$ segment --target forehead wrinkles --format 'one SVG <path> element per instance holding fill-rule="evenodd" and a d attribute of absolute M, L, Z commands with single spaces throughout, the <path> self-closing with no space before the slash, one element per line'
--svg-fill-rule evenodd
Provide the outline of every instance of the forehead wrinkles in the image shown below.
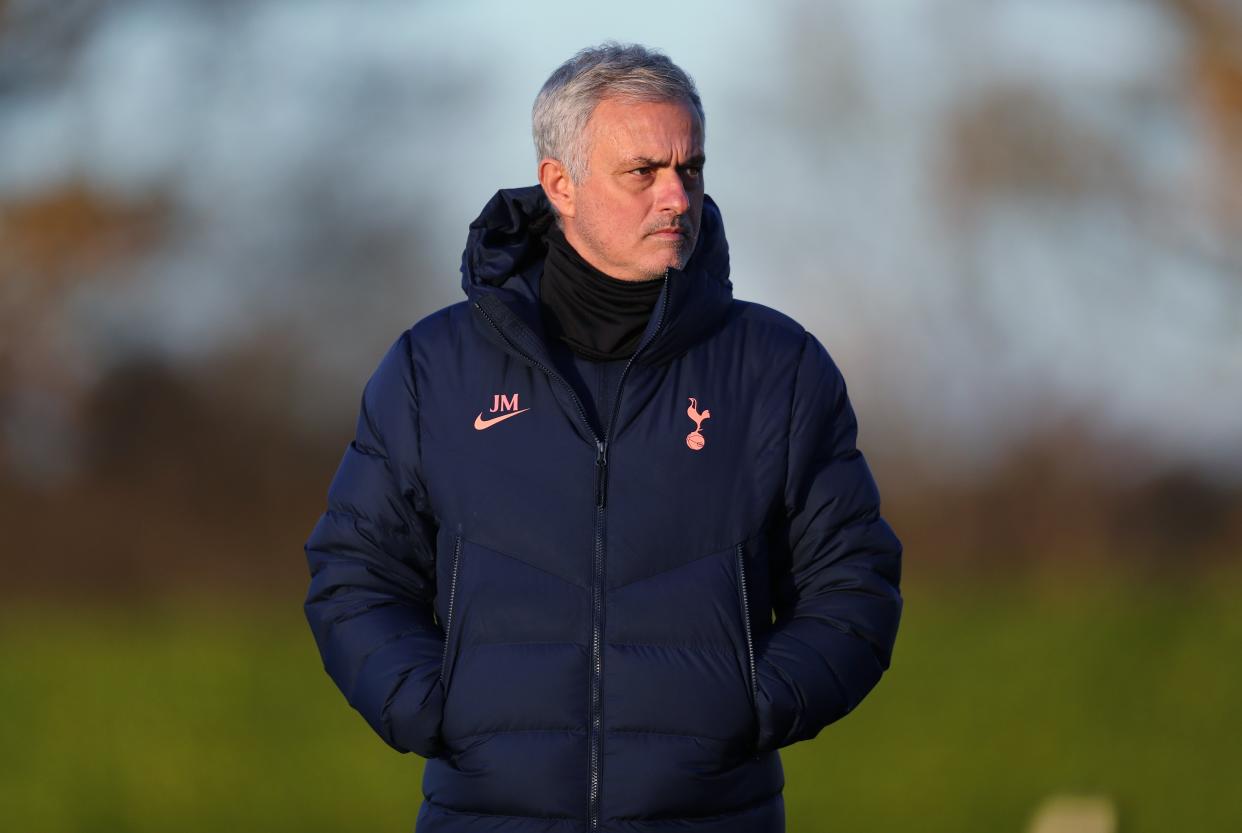
<path fill-rule="evenodd" d="M 679 157 L 686 158 L 703 154 L 702 126 L 694 110 L 688 105 L 677 102 L 620 102 L 606 99 L 597 106 L 584 132 L 590 158 L 599 153 L 612 158 L 642 157 L 654 160 L 667 160 L 670 152 Z M 680 114 L 675 118 L 669 114 L 678 110 Z M 649 108 L 641 106 L 645 104 L 656 105 Z M 607 101 L 612 101 L 611 106 L 605 107 Z"/>

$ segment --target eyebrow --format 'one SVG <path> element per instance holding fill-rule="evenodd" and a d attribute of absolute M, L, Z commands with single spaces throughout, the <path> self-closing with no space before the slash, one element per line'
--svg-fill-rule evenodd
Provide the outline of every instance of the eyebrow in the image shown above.
<path fill-rule="evenodd" d="M 662 167 L 667 166 L 670 162 L 666 159 L 656 159 L 640 156 L 633 156 L 623 160 L 622 164 L 626 166 L 639 166 Z M 703 166 L 706 162 L 704 153 L 698 153 L 688 158 L 682 166 Z"/>

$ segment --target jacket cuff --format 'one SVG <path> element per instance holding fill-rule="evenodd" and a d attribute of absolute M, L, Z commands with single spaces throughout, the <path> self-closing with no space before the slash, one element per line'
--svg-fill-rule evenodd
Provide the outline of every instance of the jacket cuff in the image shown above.
<path fill-rule="evenodd" d="M 402 681 L 385 710 L 384 721 L 392 745 L 399 750 L 409 751 L 428 759 L 442 757 L 446 751 L 441 732 L 444 701 L 444 689 L 436 674 L 432 673 L 429 679 L 414 679 L 412 670 L 411 676 Z M 419 691 L 424 692 L 417 703 L 414 699 Z"/>

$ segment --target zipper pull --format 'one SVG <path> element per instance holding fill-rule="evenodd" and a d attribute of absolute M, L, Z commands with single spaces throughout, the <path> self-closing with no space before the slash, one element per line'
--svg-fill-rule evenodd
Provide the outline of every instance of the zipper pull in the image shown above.
<path fill-rule="evenodd" d="M 595 504 L 597 508 L 601 508 L 605 506 L 606 460 L 606 442 L 603 440 L 597 440 L 597 450 L 595 488 Z"/>

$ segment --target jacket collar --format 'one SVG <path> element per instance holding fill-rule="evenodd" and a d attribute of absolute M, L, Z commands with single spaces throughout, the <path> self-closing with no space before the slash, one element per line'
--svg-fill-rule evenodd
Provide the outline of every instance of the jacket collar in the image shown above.
<path fill-rule="evenodd" d="M 552 210 L 540 185 L 497 191 L 470 226 L 461 264 L 463 290 L 471 302 L 475 320 L 491 340 L 512 353 L 514 345 L 547 367 L 553 367 L 539 309 L 539 287 L 545 253 L 544 233 L 553 221 Z M 712 199 L 705 195 L 699 236 L 696 247 L 684 270 L 670 269 L 639 348 L 635 363 L 658 365 L 672 360 L 713 331 L 723 321 L 732 300 L 727 242 L 719 209 Z"/>

